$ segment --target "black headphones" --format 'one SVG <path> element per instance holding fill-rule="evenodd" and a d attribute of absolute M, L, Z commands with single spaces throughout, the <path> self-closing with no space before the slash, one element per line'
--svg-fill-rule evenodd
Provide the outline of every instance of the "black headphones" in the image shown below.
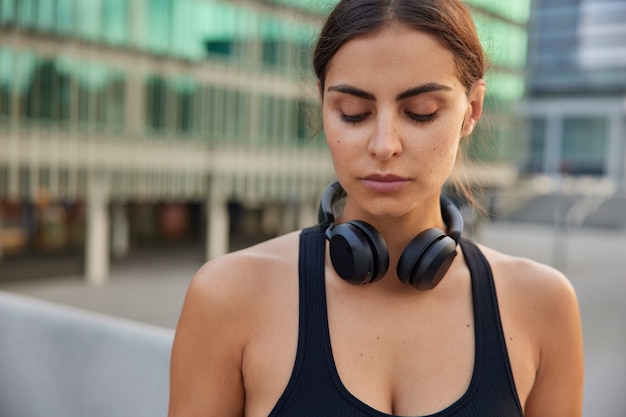
<path fill-rule="evenodd" d="M 386 243 L 377 230 L 371 225 L 363 221 L 353 220 L 334 226 L 333 204 L 347 195 L 337 180 L 330 184 L 323 193 L 318 213 L 318 222 L 326 228 L 325 235 L 330 243 L 330 255 L 333 266 L 338 275 L 355 286 L 375 282 L 385 275 L 389 266 L 389 257 Z M 419 290 L 431 290 L 441 281 L 457 253 L 456 247 L 463 228 L 463 218 L 459 211 L 449 200 L 441 196 L 442 217 L 448 229 L 448 235 L 437 228 L 431 228 L 422 232 L 412 239 L 400 256 L 397 267 L 397 274 L 401 281 Z"/>

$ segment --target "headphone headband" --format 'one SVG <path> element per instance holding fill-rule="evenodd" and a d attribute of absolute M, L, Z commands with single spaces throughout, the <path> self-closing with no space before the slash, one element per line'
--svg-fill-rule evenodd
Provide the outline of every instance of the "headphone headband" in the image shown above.
<path fill-rule="evenodd" d="M 328 185 L 322 195 L 318 213 L 318 222 L 327 226 L 334 223 L 333 205 L 339 200 L 347 196 L 339 181 L 335 181 Z"/>

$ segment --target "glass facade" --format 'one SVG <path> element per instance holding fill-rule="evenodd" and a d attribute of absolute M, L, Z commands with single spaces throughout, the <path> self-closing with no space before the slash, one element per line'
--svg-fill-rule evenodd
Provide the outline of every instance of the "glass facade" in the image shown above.
<path fill-rule="evenodd" d="M 67 55 L 59 45 L 58 53 L 42 54 L 40 48 L 18 47 L 9 42 L 0 42 L 0 115 L 11 116 L 26 121 L 77 125 L 86 130 L 122 132 L 129 130 L 150 135 L 161 132 L 191 137 L 212 143 L 233 140 L 239 143 L 284 143 L 307 139 L 312 133 L 303 129 L 298 111 L 301 107 L 302 85 L 296 85 L 308 71 L 308 52 L 315 27 L 297 19 L 288 19 L 220 1 L 194 0 L 30 0 L 26 1 L 2 0 L 0 4 L 0 22 L 6 33 L 26 33 L 43 43 L 51 36 L 76 48 Z M 295 86 L 292 92 L 278 96 L 271 91 L 252 91 L 246 86 L 225 86 L 223 80 L 206 81 L 199 72 L 212 70 L 211 65 L 225 65 L 220 70 L 256 73 L 262 83 L 262 75 L 288 77 Z M 195 71 L 163 74 L 157 62 L 148 62 L 149 66 L 139 74 L 131 59 L 132 54 L 142 54 L 146 61 L 174 61 L 181 67 L 199 66 Z M 127 121 L 129 89 L 142 95 L 145 109 L 139 120 Z M 263 121 L 261 128 L 250 125 L 249 120 Z M 129 82 L 141 85 L 129 87 Z M 207 119 L 219 119 L 207 124 Z"/>
<path fill-rule="evenodd" d="M 525 108 L 532 125 L 521 165 L 529 170 L 554 175 L 589 175 L 608 178 L 617 183 L 623 183 L 626 173 L 625 165 L 626 139 L 626 110 L 623 105 L 626 95 L 626 3 L 618 0 L 539 0 L 534 2 L 529 22 L 529 46 L 527 80 L 528 93 Z"/>
<path fill-rule="evenodd" d="M 530 39 L 529 70 L 528 85 L 532 96 L 558 94 L 565 95 L 588 94 L 615 94 L 626 89 L 626 5 L 623 1 L 607 0 L 556 1 L 544 0 L 537 2 L 533 10 L 530 28 L 531 35 Z"/>
<path fill-rule="evenodd" d="M 75 37 L 88 41 L 102 43 L 118 47 L 130 47 L 156 54 L 162 54 L 193 60 L 204 60 L 209 53 L 217 56 L 246 59 L 246 49 L 262 45 L 266 56 L 272 56 L 271 50 L 284 43 L 297 48 L 308 47 L 313 28 L 302 19 L 286 19 L 283 14 L 274 14 L 271 7 L 263 9 L 260 17 L 258 11 L 228 2 L 215 0 L 3 0 L 0 4 L 0 23 L 54 35 Z M 289 6 L 299 13 L 306 11 L 319 15 L 320 11 L 332 5 L 330 1 L 307 2 L 275 1 L 277 5 Z M 283 53 L 281 59 L 288 59 Z"/>

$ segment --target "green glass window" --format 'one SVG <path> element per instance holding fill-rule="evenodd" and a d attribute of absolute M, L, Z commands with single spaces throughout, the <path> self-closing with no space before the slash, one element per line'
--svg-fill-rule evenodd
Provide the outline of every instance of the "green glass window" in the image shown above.
<path fill-rule="evenodd" d="M 103 40 L 111 44 L 120 45 L 124 45 L 128 44 L 129 38 L 129 19 L 128 0 L 105 0 L 102 5 L 102 10 Z"/>
<path fill-rule="evenodd" d="M 320 13 L 324 14 L 329 13 L 331 9 L 337 2 L 337 0 L 317 0 L 313 1 L 309 0 L 271 0 L 272 2 L 297 8 L 301 9 L 305 11 L 316 13 Z"/>
<path fill-rule="evenodd" d="M 172 0 L 147 0 L 144 12 L 146 17 L 146 26 L 147 30 L 146 37 L 146 44 L 151 51 L 159 53 L 167 53 L 170 47 L 172 36 L 172 17 L 173 7 Z"/>
<path fill-rule="evenodd" d="M 35 71 L 33 94 L 39 97 L 34 98 L 38 105 L 38 110 L 32 114 L 32 117 L 48 121 L 53 119 L 57 114 L 58 107 L 56 102 L 58 97 L 57 84 L 57 76 L 54 62 L 46 59 L 39 62 Z"/>
<path fill-rule="evenodd" d="M 100 40 L 102 33 L 102 0 L 81 0 L 76 2 L 75 1 L 76 13 L 76 27 L 78 36 L 91 40 Z"/>
<path fill-rule="evenodd" d="M 165 109 L 165 90 L 166 92 L 165 81 L 160 77 L 151 77 L 146 84 L 146 123 L 148 128 L 155 130 L 161 130 L 165 128 L 165 119 L 164 115 Z"/>
<path fill-rule="evenodd" d="M 16 11 L 15 0 L 0 0 L 0 23 L 9 23 L 15 21 Z"/>
<path fill-rule="evenodd" d="M 509 101 L 517 100 L 523 97 L 525 90 L 525 84 L 522 73 L 510 73 L 494 69 L 487 73 L 485 77 L 485 80 L 488 86 L 488 94 L 498 100 Z"/>
<path fill-rule="evenodd" d="M 17 12 L 18 24 L 24 27 L 34 27 L 36 20 L 36 7 L 35 0 L 20 0 L 17 4 Z"/>
<path fill-rule="evenodd" d="M 195 84 L 192 80 L 184 78 L 185 79 L 179 79 L 174 81 L 172 86 L 174 90 L 176 103 L 176 130 L 185 133 L 189 133 L 193 130 L 194 118 L 194 111 L 193 107 L 194 103 L 194 98 Z"/>
<path fill-rule="evenodd" d="M 37 0 L 36 19 L 36 26 L 38 30 L 45 31 L 50 31 L 54 29 L 54 2 L 49 0 Z"/>
<path fill-rule="evenodd" d="M 524 24 L 528 21 L 530 10 L 530 0 L 466 0 L 468 4 L 482 8 L 494 14 L 511 20 L 520 24 Z"/>
<path fill-rule="evenodd" d="M 36 95 L 33 99 L 37 104 L 37 108 L 30 115 L 30 117 L 49 122 L 68 121 L 70 116 L 70 89 L 71 85 L 69 76 L 58 63 L 57 60 L 43 59 L 38 62 L 33 75 L 33 95 Z"/>
<path fill-rule="evenodd" d="M 17 55 L 16 65 L 13 82 L 17 97 L 17 108 L 16 110 L 18 117 L 23 118 L 29 117 L 29 112 L 34 109 L 35 101 L 33 85 L 33 78 L 35 67 L 37 63 L 36 56 L 27 50 L 26 52 L 22 52 Z"/>
<path fill-rule="evenodd" d="M 74 66 L 71 70 L 73 79 L 77 89 L 76 96 L 77 118 L 82 129 L 91 129 L 103 130 L 107 128 L 107 102 L 109 74 L 109 70 L 100 63 L 83 61 L 75 62 Z"/>
<path fill-rule="evenodd" d="M 206 20 L 203 28 L 197 20 L 195 28 L 197 32 L 197 36 L 203 44 L 205 50 L 205 54 L 214 57 L 228 57 L 234 54 L 235 50 L 235 45 L 243 38 L 237 32 L 238 27 L 234 24 L 236 20 L 235 17 L 237 11 L 235 6 L 219 2 L 210 2 L 208 8 L 203 10 L 202 14 Z"/>
<path fill-rule="evenodd" d="M 64 35 L 70 35 L 74 33 L 75 29 L 76 11 L 74 7 L 74 0 L 57 0 L 56 15 L 56 30 L 60 33 Z"/>
<path fill-rule="evenodd" d="M 490 61 L 495 66 L 510 67 L 522 70 L 526 62 L 528 40 L 526 31 L 521 27 L 480 14 L 475 14 L 475 19 L 480 38 Z"/>
<path fill-rule="evenodd" d="M 14 58 L 14 54 L 12 50 L 5 48 L 0 48 L 0 115 L 5 116 L 9 116 L 11 113 L 11 97 L 13 74 Z"/>

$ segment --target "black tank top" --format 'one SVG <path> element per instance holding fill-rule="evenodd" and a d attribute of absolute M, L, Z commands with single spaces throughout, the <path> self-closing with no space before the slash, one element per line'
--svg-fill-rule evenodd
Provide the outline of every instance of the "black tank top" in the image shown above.
<path fill-rule="evenodd" d="M 325 244 L 322 227 L 316 226 L 304 230 L 300 237 L 299 272 L 300 303 L 299 308 L 299 332 L 296 358 L 291 377 L 285 390 L 268 417 L 391 417 L 391 415 L 375 410 L 352 395 L 342 384 L 335 366 L 332 354 L 328 324 L 324 276 L 324 258 Z M 473 373 L 469 387 L 462 397 L 447 408 L 429 417 L 516 417 L 524 415 L 518 398 L 506 348 L 492 275 L 490 266 L 477 246 L 469 240 L 463 238 L 461 245 L 471 276 L 475 326 L 475 360 Z"/>

